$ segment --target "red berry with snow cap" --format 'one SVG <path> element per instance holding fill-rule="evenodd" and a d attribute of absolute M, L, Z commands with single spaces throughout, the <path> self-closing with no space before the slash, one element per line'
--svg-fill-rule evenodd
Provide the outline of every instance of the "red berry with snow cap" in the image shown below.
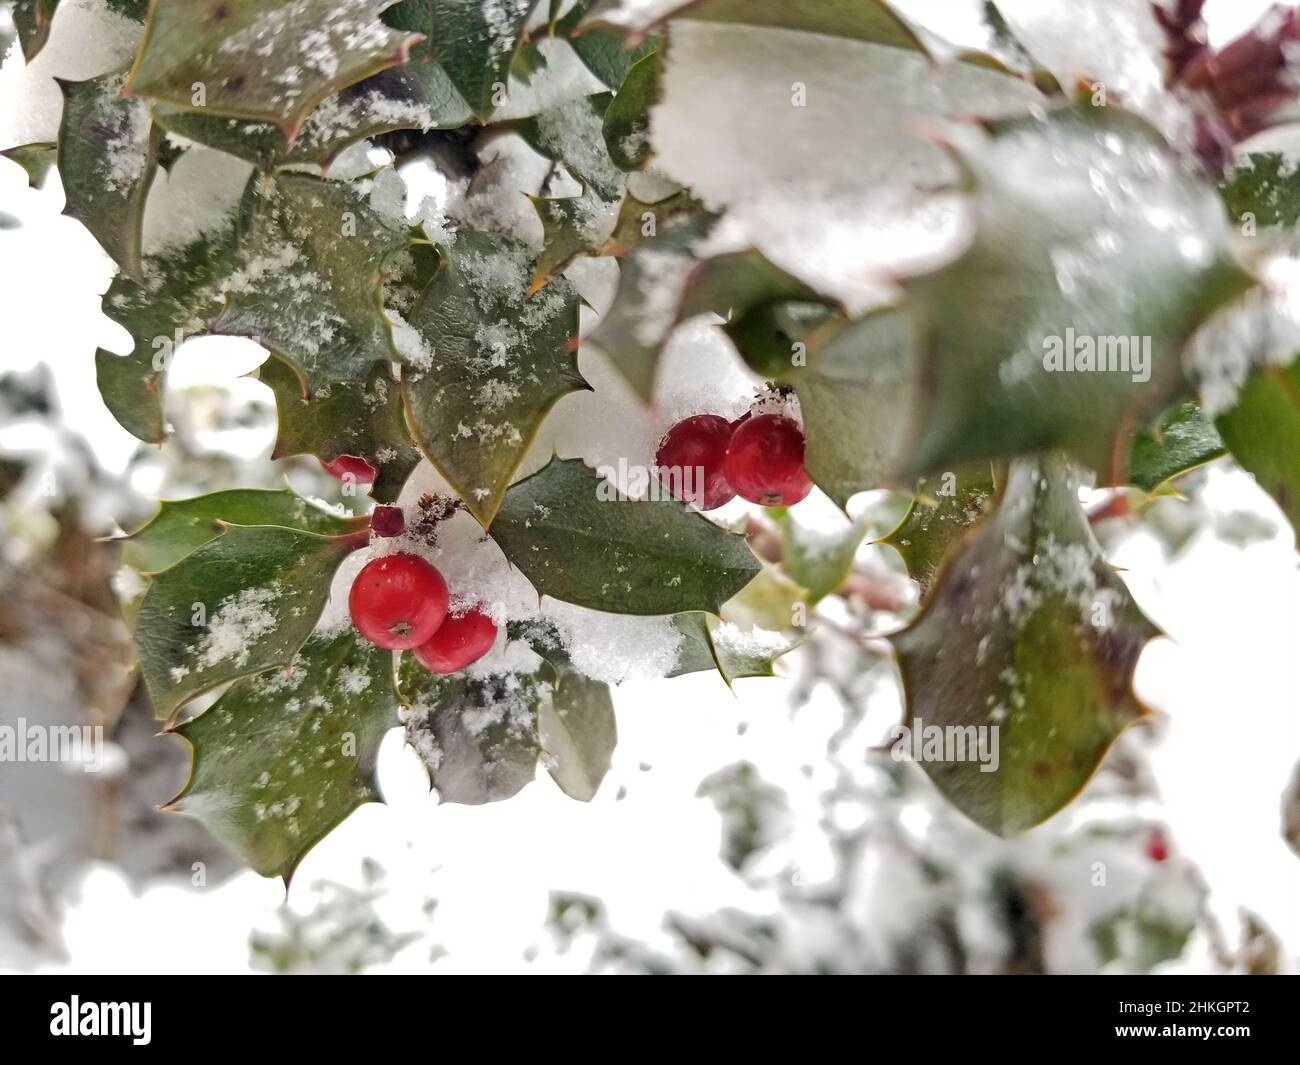
<path fill-rule="evenodd" d="M 493 647 L 498 630 L 494 622 L 479 610 L 471 610 L 462 615 L 448 617 L 429 640 L 414 648 L 413 652 L 417 660 L 430 671 L 437 674 L 455 673 L 481 658 Z"/>
<path fill-rule="evenodd" d="M 408 554 L 394 554 L 370 560 L 359 572 L 349 593 L 349 609 L 355 627 L 367 639 L 381 648 L 397 650 L 413 648 L 425 642 L 435 633 L 446 617 L 448 604 L 447 586 L 440 572 L 424 559 Z"/>
<path fill-rule="evenodd" d="M 702 414 L 689 417 L 675 424 L 663 438 L 656 454 L 656 466 L 659 479 L 675 496 L 686 500 L 702 510 L 712 510 L 730 501 L 736 494 L 723 471 L 725 453 L 732 434 L 731 424 L 725 419 L 715 415 Z"/>
<path fill-rule="evenodd" d="M 748 501 L 768 506 L 791 505 L 805 498 L 813 487 L 804 467 L 804 434 L 797 422 L 783 415 L 767 413 L 756 415 L 737 425 L 727 448 L 724 465 L 725 476 L 735 491 Z"/>

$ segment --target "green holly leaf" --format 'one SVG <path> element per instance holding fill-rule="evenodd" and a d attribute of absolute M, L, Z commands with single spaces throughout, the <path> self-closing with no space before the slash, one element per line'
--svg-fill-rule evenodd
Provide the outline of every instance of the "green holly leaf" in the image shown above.
<path fill-rule="evenodd" d="M 950 548 L 993 510 L 996 490 L 993 466 L 985 462 L 919 479 L 913 500 L 899 525 L 879 541 L 895 548 L 903 558 L 909 574 L 921 587 L 923 593 L 928 592 L 937 573 Z"/>
<path fill-rule="evenodd" d="M 331 578 L 341 562 L 357 545 L 351 536 L 330 537 L 281 527 L 232 525 L 222 534 L 156 575 L 140 606 L 136 624 L 136 641 L 141 670 L 157 717 L 167 718 L 189 699 L 224 682 L 278 665 L 287 665 L 311 633 L 329 594 Z"/>
<path fill-rule="evenodd" d="M 272 122 L 280 126 L 291 141 L 298 134 L 307 115 L 332 93 L 407 59 L 410 47 L 419 39 L 388 28 L 376 18 L 393 0 L 171 0 L 153 5 L 127 88 L 131 94 L 210 114 Z"/>
<path fill-rule="evenodd" d="M 192 746 L 191 774 L 184 788 L 163 808 L 193 815 L 259 874 L 289 879 L 305 853 L 363 803 L 382 800 L 375 775 L 379 747 L 387 731 L 399 723 L 391 653 L 373 646 L 347 627 L 336 633 L 313 633 L 287 667 L 237 681 L 208 710 L 174 729 Z"/>
<path fill-rule="evenodd" d="M 593 799 L 610 766 L 618 738 L 613 704 L 608 685 L 576 674 L 552 680 L 551 690 L 540 699 L 538 709 L 538 725 L 542 762 L 551 776 L 566 795 L 583 802 Z"/>
<path fill-rule="evenodd" d="M 668 676 L 675 677 L 690 673 L 717 670 L 729 689 L 737 679 L 775 676 L 774 662 L 800 644 L 805 636 L 777 630 L 757 629 L 753 626 L 722 619 L 700 612 L 685 612 L 672 619 L 683 639 L 675 668 Z"/>
<path fill-rule="evenodd" d="M 1300 172 L 1282 152 L 1251 153 L 1238 163 L 1231 177 L 1221 188 L 1221 194 L 1230 213 L 1238 224 L 1251 227 L 1252 234 L 1258 227 L 1281 227 L 1291 229 L 1300 223 Z"/>
<path fill-rule="evenodd" d="M 605 142 L 603 121 L 614 97 L 609 92 L 573 99 L 561 105 L 544 109 L 534 115 L 500 124 L 519 134 L 540 154 L 564 165 L 571 175 L 606 201 L 618 201 L 623 191 L 625 176 L 611 157 Z"/>
<path fill-rule="evenodd" d="M 345 518 L 321 509 L 289 490 L 232 489 L 186 499 L 160 501 L 158 512 L 140 528 L 122 538 L 122 562 L 146 574 L 153 574 L 166 569 L 224 533 L 229 525 L 254 526 L 276 526 L 326 536 L 342 536 L 368 526 L 367 517 Z"/>
<path fill-rule="evenodd" d="M 409 423 L 419 445 L 485 527 L 492 522 L 515 472 L 547 412 L 562 395 L 589 387 L 577 371 L 576 350 L 580 296 L 567 279 L 558 279 L 530 298 L 525 298 L 532 263 L 526 247 L 516 239 L 484 233 L 459 233 L 440 270 L 426 288 L 409 322 L 429 350 L 423 364 L 406 366 L 401 382 Z"/>
<path fill-rule="evenodd" d="M 47 42 L 51 23 L 60 0 L 14 0 L 12 7 L 12 19 L 21 45 L 24 58 L 29 65 Z"/>
<path fill-rule="evenodd" d="M 726 532 L 677 500 L 618 501 L 614 487 L 580 461 L 554 458 L 545 468 L 510 488 L 490 530 L 509 560 L 525 574 L 541 594 L 590 608 L 623 614 L 657 615 L 698 609 L 714 613 L 759 572 L 759 564 L 741 536 Z"/>
<path fill-rule="evenodd" d="M 542 223 L 544 235 L 542 250 L 537 261 L 529 288 L 530 294 L 539 290 L 580 254 L 595 254 L 606 242 L 606 234 L 613 219 L 611 206 L 593 191 L 585 189 L 581 196 L 554 198 L 528 196 Z"/>
<path fill-rule="evenodd" d="M 1285 367 L 1267 366 L 1253 371 L 1241 388 L 1235 405 L 1217 418 L 1215 423 L 1233 457 L 1279 505 L 1296 531 L 1300 535 L 1300 358 Z"/>
<path fill-rule="evenodd" d="M 10 159 L 22 167 L 28 175 L 29 187 L 36 188 L 43 185 L 50 169 L 57 162 L 57 144 L 53 142 L 38 142 L 17 146 L 0 151 L 0 155 Z"/>
<path fill-rule="evenodd" d="M 922 323 L 923 378 L 932 383 L 914 446 L 907 450 L 906 473 L 918 474 L 1051 447 L 1068 451 L 1096 471 L 1104 485 L 1127 480 L 1126 445 L 1133 428 L 1158 412 L 1184 387 L 1178 354 L 1197 324 L 1256 283 L 1230 256 L 1230 236 L 1214 191 L 1185 169 L 1159 134 L 1142 120 L 1113 106 L 1092 109 L 1086 101 L 1051 111 L 1045 118 L 995 123 L 991 138 L 963 154 L 973 190 L 977 229 L 966 251 L 954 263 L 906 285 L 910 304 Z"/>
<path fill-rule="evenodd" d="M 555 36 L 566 40 L 587 68 L 601 81 L 611 89 L 617 89 L 623 82 L 631 66 L 658 48 L 660 39 L 653 34 L 633 47 L 619 31 L 599 25 L 579 25 L 592 7 L 596 0 L 577 0 L 563 17 L 552 22 L 552 31 Z"/>
<path fill-rule="evenodd" d="M 997 511 L 948 561 L 914 624 L 890 638 L 897 652 L 907 707 L 905 723 L 924 755 L 920 766 L 956 808 L 983 827 L 1003 837 L 1020 833 L 1058 812 L 1083 788 L 1122 729 L 1147 712 L 1131 691 L 1132 676 L 1144 644 L 1158 631 L 1143 615 L 1101 553 L 1077 499 L 1077 479 L 1061 456 L 1014 461 Z M 955 748 L 923 750 L 935 727 L 965 729 L 966 758 Z M 986 773 L 971 752 L 982 734 L 988 756 L 996 735 L 997 767 Z M 997 726 L 998 733 L 972 731 Z"/>
<path fill-rule="evenodd" d="M 261 367 L 258 377 L 274 391 L 278 414 L 278 430 L 272 459 L 307 453 L 329 462 L 344 454 L 364 458 L 378 473 L 369 494 L 379 502 L 392 503 L 422 457 L 407 431 L 399 386 L 387 364 L 378 363 L 367 381 L 330 383 L 305 397 L 298 377 L 289 366 L 273 356 Z"/>
<path fill-rule="evenodd" d="M 918 405 L 920 382 L 916 372 L 915 323 L 904 309 L 887 308 L 848 323 L 817 303 L 761 303 L 734 319 L 725 329 L 746 362 L 756 373 L 793 387 L 798 397 L 805 435 L 805 464 L 811 480 L 843 509 L 853 494 L 889 483 L 902 462 L 908 433 Z"/>
<path fill-rule="evenodd" d="M 782 534 L 782 566 L 791 579 L 805 590 L 803 598 L 809 608 L 842 586 L 852 570 L 855 555 L 866 533 L 866 520 L 845 520 L 835 531 L 812 530 L 800 524 L 788 508 L 771 508 L 769 512 Z"/>
<path fill-rule="evenodd" d="M 509 799 L 534 779 L 541 750 L 538 728 L 539 705 L 548 687 L 533 676 L 512 673 L 473 678 L 465 675 L 441 676 L 430 674 L 406 654 L 401 667 L 401 691 L 408 708 L 404 714 L 408 741 L 422 758 L 441 802 L 475 805 Z"/>
<path fill-rule="evenodd" d="M 1219 433 L 1194 402 L 1185 402 L 1169 412 L 1153 431 L 1138 434 L 1132 445 L 1129 469 L 1129 482 L 1147 492 L 1154 492 L 1169 481 L 1226 453 L 1226 448 Z"/>
<path fill-rule="evenodd" d="M 64 213 L 82 222 L 126 274 L 137 282 L 144 282 L 141 252 L 143 217 L 146 200 L 157 170 L 161 132 L 153 125 L 147 103 L 120 95 L 126 74 L 118 72 L 79 82 L 58 81 L 65 97 L 58 144 L 58 166 L 66 194 Z"/>
<path fill-rule="evenodd" d="M 443 66 L 454 85 L 476 115 L 485 119 L 495 108 L 499 100 L 493 98 L 507 86 L 509 68 L 519 46 L 524 25 L 537 0 L 493 0 L 489 4 L 478 0 L 430 0 L 432 31 L 430 38 L 430 51 L 433 59 Z"/>
<path fill-rule="evenodd" d="M 103 299 L 103 313 L 126 328 L 135 342 L 131 354 L 120 356 L 101 348 L 96 353 L 97 386 L 106 405 L 120 424 L 143 442 L 158 443 L 165 437 L 162 397 L 164 372 L 172 351 L 186 337 L 206 332 L 222 305 L 222 282 L 236 261 L 241 224 L 235 216 L 187 245 L 145 258 L 143 286 L 121 275 L 114 279 Z"/>
<path fill-rule="evenodd" d="M 617 167 L 625 171 L 639 170 L 647 164 L 652 153 L 649 141 L 650 109 L 659 101 L 659 53 L 651 53 L 638 61 L 631 67 L 605 113 L 602 130 L 609 155 Z"/>
<path fill-rule="evenodd" d="M 407 227 L 375 212 L 356 185 L 285 172 L 258 198 L 248 233 L 241 245 L 239 269 L 224 281 L 227 304 L 211 330 L 221 334 L 253 336 L 295 368 L 310 392 L 331 381 L 362 381 L 372 373 L 376 363 L 397 360 L 391 326 L 382 308 L 382 280 L 385 263 L 411 243 Z"/>

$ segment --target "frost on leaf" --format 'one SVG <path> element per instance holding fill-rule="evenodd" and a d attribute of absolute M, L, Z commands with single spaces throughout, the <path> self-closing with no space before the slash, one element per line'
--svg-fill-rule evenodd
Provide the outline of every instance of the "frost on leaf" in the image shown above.
<path fill-rule="evenodd" d="M 147 102 L 121 96 L 125 73 L 117 73 L 79 82 L 61 82 L 65 103 L 59 138 L 58 167 L 66 195 L 65 213 L 83 223 L 125 273 L 138 283 L 144 280 L 141 254 L 144 205 L 157 168 L 160 134 L 155 131 Z"/>
<path fill-rule="evenodd" d="M 1120 731 L 1146 713 L 1130 688 L 1141 649 L 1158 631 L 1140 611 L 1100 551 L 1077 499 L 1077 481 L 1064 457 L 1053 455 L 1041 460 L 1019 459 L 1013 463 L 996 513 L 949 559 L 915 623 L 893 637 L 906 699 L 906 725 L 924 740 L 931 725 L 946 730 L 955 742 L 927 753 L 920 765 L 949 800 L 976 823 L 1001 836 L 1012 836 L 1045 820 L 1071 801 L 1091 776 Z M 972 753 L 982 734 L 986 752 L 996 749 L 995 769 L 986 772 Z"/>
<path fill-rule="evenodd" d="M 532 256 L 520 241 L 485 233 L 459 233 L 444 266 L 427 286 L 409 320 L 424 353 L 420 362 L 408 355 L 402 383 L 410 423 L 421 447 L 484 526 L 492 521 L 517 467 L 547 412 L 562 395 L 588 387 L 576 368 L 579 297 L 571 283 L 561 278 L 526 299 L 533 268 Z"/>
<path fill-rule="evenodd" d="M 168 717 L 192 697 L 230 680 L 289 662 L 312 631 L 328 597 L 332 575 L 353 547 L 348 540 L 273 526 L 230 526 L 225 532 L 155 576 L 141 604 L 136 620 L 136 639 L 141 670 L 157 717 Z"/>
<path fill-rule="evenodd" d="M 727 532 L 676 500 L 618 500 L 611 484 L 579 461 L 555 458 L 542 470 L 511 487 L 490 531 L 508 559 L 525 574 L 539 592 L 569 603 L 613 613 L 655 615 L 697 610 L 714 613 L 757 574 L 761 567 L 742 537 Z"/>
<path fill-rule="evenodd" d="M 293 366 L 310 391 L 330 382 L 363 380 L 378 362 L 396 358 L 390 326 L 380 307 L 382 274 L 386 261 L 411 241 L 405 227 L 374 211 L 360 188 L 348 182 L 323 181 L 306 175 L 282 174 L 271 187 L 257 196 L 248 233 L 241 243 L 238 267 L 221 283 L 228 304 L 213 326 L 214 333 L 253 336 Z"/>
<path fill-rule="evenodd" d="M 375 774 L 379 745 L 387 731 L 399 723 L 390 652 L 378 649 L 349 630 L 313 634 L 289 665 L 237 681 L 209 709 L 175 729 L 192 747 L 191 776 L 182 790 L 165 808 L 193 815 L 262 875 L 289 878 L 304 854 L 362 803 L 380 800 Z"/>
<path fill-rule="evenodd" d="M 376 18 L 393 0 L 170 0 L 152 5 L 144 39 L 128 82 L 129 92 L 177 107 L 191 108 L 211 114 L 268 121 L 279 125 L 290 139 L 297 134 L 307 114 L 333 92 L 404 60 L 415 38 L 389 28 Z"/>
<path fill-rule="evenodd" d="M 1184 387 L 1179 354 L 1188 335 L 1217 307 L 1229 302 L 1255 283 L 1230 255 L 1230 231 L 1215 191 L 1185 169 L 1160 136 L 1141 120 L 1113 106 L 1093 109 L 1085 100 L 1036 119 L 995 124 L 989 139 L 971 143 L 961 154 L 974 182 L 974 239 L 951 265 L 907 283 L 909 300 L 923 326 L 923 375 L 932 383 L 907 471 L 919 473 L 1045 448 L 1062 448 L 1096 471 L 1105 485 L 1126 481 L 1128 438 Z"/>
<path fill-rule="evenodd" d="M 508 672 L 477 679 L 461 676 L 442 677 L 428 673 L 405 655 L 402 670 L 403 715 L 408 741 L 423 761 L 441 801 L 475 805 L 508 799 L 533 780 L 541 750 L 538 729 L 538 704 L 544 694 L 549 695 L 549 686 L 529 675 Z"/>

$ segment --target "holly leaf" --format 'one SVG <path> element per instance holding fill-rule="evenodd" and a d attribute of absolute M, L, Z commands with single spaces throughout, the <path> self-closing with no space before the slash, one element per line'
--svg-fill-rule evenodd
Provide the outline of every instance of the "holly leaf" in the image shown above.
<path fill-rule="evenodd" d="M 102 399 L 121 425 L 143 442 L 158 443 L 165 437 L 162 397 L 163 378 L 169 356 L 186 336 L 206 332 L 222 305 L 221 281 L 233 267 L 238 252 L 240 222 L 234 217 L 188 244 L 144 259 L 145 284 L 141 285 L 121 275 L 113 280 L 103 300 L 103 312 L 126 329 L 135 342 L 131 353 L 123 357 L 101 348 L 96 353 L 97 383 Z"/>
<path fill-rule="evenodd" d="M 211 329 L 217 334 L 253 336 L 295 368 L 309 393 L 332 381 L 361 381 L 370 376 L 376 363 L 397 360 L 391 326 L 382 309 L 382 279 L 385 262 L 411 243 L 407 227 L 375 212 L 355 185 L 285 172 L 257 200 L 249 231 L 241 246 L 239 268 L 223 282 L 228 303 Z"/>
<path fill-rule="evenodd" d="M 577 370 L 576 351 L 580 295 L 566 279 L 558 279 L 530 298 L 525 298 L 532 258 L 524 245 L 515 239 L 486 233 L 459 233 L 440 270 L 426 288 L 409 322 L 429 350 L 421 365 L 410 365 L 403 370 L 402 387 L 409 423 L 419 446 L 464 500 L 468 509 L 485 527 L 493 521 L 513 475 L 550 407 L 564 394 L 589 387 Z"/>
<path fill-rule="evenodd" d="M 1300 171 L 1281 152 L 1250 153 L 1238 163 L 1229 180 L 1221 186 L 1221 194 L 1230 213 L 1238 224 L 1250 227 L 1252 233 L 1260 227 L 1283 227 L 1289 230 L 1300 223 Z"/>
<path fill-rule="evenodd" d="M 803 636 L 774 635 L 770 630 L 763 630 L 757 635 L 753 629 L 700 612 L 686 612 L 674 617 L 674 624 L 683 637 L 676 666 L 669 676 L 676 677 L 690 673 L 717 670 L 729 689 L 737 679 L 775 676 L 774 662 L 802 642 Z"/>
<path fill-rule="evenodd" d="M 12 7 L 12 17 L 26 63 L 30 64 L 47 42 L 51 23 L 60 0 L 14 0 Z"/>
<path fill-rule="evenodd" d="M 500 124 L 518 133 L 540 154 L 564 165 L 571 175 L 606 201 L 617 201 L 623 192 L 625 176 L 611 157 L 604 138 L 605 116 L 613 98 L 609 92 L 575 99 L 554 107 L 546 108 L 531 116 Z"/>
<path fill-rule="evenodd" d="M 553 680 L 551 690 L 539 700 L 538 723 L 542 762 L 551 776 L 566 795 L 583 802 L 593 799 L 610 766 L 618 738 L 613 704 L 608 685 L 576 674 Z"/>
<path fill-rule="evenodd" d="M 254 526 L 276 526 L 326 536 L 342 536 L 368 526 L 367 517 L 344 518 L 313 505 L 289 490 L 232 489 L 181 500 L 160 501 L 158 512 L 137 530 L 120 539 L 123 563 L 150 575 L 165 570 L 207 543 L 222 535 L 229 525 Z"/>
<path fill-rule="evenodd" d="M 334 571 L 357 544 L 349 537 L 328 537 L 283 527 L 230 525 L 227 531 L 156 575 L 139 608 L 136 624 L 136 640 L 141 670 L 157 717 L 167 718 L 191 698 L 221 683 L 290 662 L 312 631 L 326 601 Z"/>
<path fill-rule="evenodd" d="M 529 287 L 530 294 L 539 290 L 580 254 L 594 254 L 605 244 L 610 226 L 615 220 L 611 205 L 591 190 L 586 190 L 578 197 L 548 198 L 529 196 L 543 226 L 543 247 L 538 258 Z"/>
<path fill-rule="evenodd" d="M 714 613 L 759 572 L 760 566 L 742 537 L 725 531 L 685 505 L 673 499 L 636 501 L 617 499 L 614 486 L 580 461 L 555 458 L 543 469 L 510 488 L 490 530 L 508 559 L 525 574 L 541 594 L 590 608 L 624 614 L 657 615 L 699 610 Z"/>
<path fill-rule="evenodd" d="M 379 502 L 392 503 L 422 457 L 407 431 L 399 386 L 387 364 L 378 363 L 367 381 L 330 383 L 305 397 L 298 377 L 290 367 L 272 355 L 259 370 L 259 378 L 270 387 L 275 396 L 278 414 L 278 430 L 272 459 L 308 453 L 329 463 L 343 454 L 363 458 L 378 472 L 369 493 Z"/>
<path fill-rule="evenodd" d="M 852 570 L 855 555 L 866 533 L 866 522 L 862 520 L 844 520 L 834 531 L 812 530 L 799 523 L 788 508 L 771 508 L 769 512 L 782 534 L 782 566 L 791 579 L 804 589 L 803 601 L 810 607 L 842 586 Z"/>
<path fill-rule="evenodd" d="M 538 711 L 545 687 L 535 677 L 513 673 L 474 678 L 465 675 L 439 676 L 426 672 L 409 656 L 403 656 L 400 687 L 407 705 L 405 716 L 408 741 L 424 761 L 440 801 L 476 805 L 510 798 L 534 779 L 541 750 L 538 729 Z"/>
<path fill-rule="evenodd" d="M 57 81 L 65 97 L 58 144 L 58 165 L 66 196 L 64 213 L 80 221 L 128 276 L 139 283 L 143 283 L 142 231 L 145 202 L 157 171 L 161 132 L 153 124 L 147 102 L 121 96 L 125 75 L 118 72 L 79 82 Z"/>
<path fill-rule="evenodd" d="M 57 158 L 57 144 L 53 142 L 36 142 L 29 144 L 16 146 L 0 151 L 0 155 L 10 159 L 23 168 L 28 176 L 29 187 L 36 188 L 43 185 L 51 167 L 55 165 Z"/>
<path fill-rule="evenodd" d="M 1279 505 L 1300 536 L 1300 358 L 1285 367 L 1267 366 L 1252 371 L 1239 392 L 1236 404 L 1217 418 L 1215 424 L 1235 459 Z"/>
<path fill-rule="evenodd" d="M 1138 434 L 1130 451 L 1129 482 L 1149 493 L 1154 492 L 1169 481 L 1226 453 L 1226 448 L 1219 433 L 1194 402 L 1185 402 L 1169 412 L 1153 431 Z"/>
<path fill-rule="evenodd" d="M 382 737 L 398 722 L 391 653 L 375 647 L 347 628 L 339 632 L 313 634 L 287 667 L 237 681 L 209 709 L 173 730 L 192 746 L 191 771 L 186 785 L 163 809 L 193 815 L 262 876 L 281 876 L 287 884 L 305 853 L 363 803 L 382 800 L 375 771 Z"/>
<path fill-rule="evenodd" d="M 994 471 L 990 463 L 976 463 L 969 466 L 919 479 L 913 500 L 899 525 L 879 541 L 895 548 L 902 557 L 910 576 L 919 583 L 923 593 L 927 593 L 942 563 L 952 546 L 992 511 L 996 492 Z"/>
<path fill-rule="evenodd" d="M 407 59 L 410 47 L 420 39 L 388 28 L 376 18 L 393 0 L 171 0 L 151 5 L 146 31 L 127 84 L 128 92 L 180 108 L 198 109 L 205 113 L 272 122 L 280 126 L 289 140 L 295 139 L 307 115 L 330 94 Z"/>
<path fill-rule="evenodd" d="M 652 151 L 649 141 L 650 121 L 650 110 L 659 100 L 658 53 L 651 53 L 638 61 L 631 67 L 605 112 L 602 130 L 610 158 L 621 170 L 632 171 L 642 169 L 649 160 Z"/>
<path fill-rule="evenodd" d="M 1127 447 L 1133 427 L 1156 415 L 1184 385 L 1179 355 L 1185 340 L 1202 320 L 1256 283 L 1230 256 L 1230 235 L 1214 191 L 1185 169 L 1159 134 L 1142 120 L 1115 107 L 1093 108 L 1085 101 L 1049 112 L 1045 118 L 992 123 L 991 136 L 960 156 L 971 177 L 976 232 L 964 253 L 949 265 L 905 285 L 920 322 L 923 375 L 932 385 L 903 473 L 918 474 L 1048 448 L 1064 449 L 1097 471 L 1102 484 L 1124 483 L 1128 476 Z"/>
<path fill-rule="evenodd" d="M 601 81 L 611 89 L 619 89 L 632 65 L 659 47 L 659 37 L 651 35 L 633 47 L 618 30 L 599 25 L 579 25 L 593 6 L 595 0 L 577 0 L 562 17 L 552 23 L 552 34 L 567 41 L 586 67 Z"/>
<path fill-rule="evenodd" d="M 1078 481 L 1061 455 L 1014 461 L 997 511 L 972 537 L 961 544 L 943 570 L 913 624 L 893 636 L 906 698 L 905 724 L 915 737 L 906 747 L 923 750 L 922 769 L 961 813 L 1003 838 L 1024 831 L 1058 812 L 1083 788 L 1120 732 L 1147 712 L 1131 691 L 1132 676 L 1144 644 L 1157 633 L 1102 555 L 1077 498 Z M 964 747 L 922 746 L 935 737 L 934 729 L 960 729 Z M 987 737 L 981 762 L 974 753 L 980 735 Z"/>
<path fill-rule="evenodd" d="M 494 0 L 490 4 L 477 0 L 430 0 L 432 31 L 430 38 L 430 51 L 433 59 L 443 66 L 454 85 L 476 115 L 484 119 L 493 111 L 499 101 L 493 97 L 507 85 L 509 68 L 519 46 L 524 25 L 537 0 Z"/>

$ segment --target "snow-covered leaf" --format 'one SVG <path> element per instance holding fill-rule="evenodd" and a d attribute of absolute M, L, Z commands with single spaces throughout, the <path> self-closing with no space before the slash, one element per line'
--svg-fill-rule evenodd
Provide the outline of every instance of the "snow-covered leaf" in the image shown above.
<path fill-rule="evenodd" d="M 384 26 L 377 17 L 393 0 L 169 0 L 152 4 L 144 38 L 127 85 L 128 92 L 174 106 L 212 114 L 277 123 L 291 139 L 298 133 L 308 113 L 330 94 L 407 59 L 408 49 L 419 39 Z"/>
<path fill-rule="evenodd" d="M 1122 729 L 1147 713 L 1131 691 L 1132 676 L 1144 644 L 1157 633 L 1102 555 L 1077 499 L 1077 479 L 1063 456 L 1013 461 L 997 512 L 950 558 L 913 625 L 890 638 L 896 648 L 906 701 L 905 723 L 918 737 L 911 745 L 924 751 L 921 767 L 950 801 L 972 820 L 1000 836 L 1016 835 L 1055 814 L 1083 788 Z M 963 748 L 923 745 L 934 729 L 962 728 Z M 981 761 L 974 752 L 981 734 L 987 756 Z"/>
<path fill-rule="evenodd" d="M 579 294 L 566 279 L 557 279 L 530 298 L 524 298 L 533 269 L 527 248 L 514 239 L 480 232 L 460 233 L 411 315 L 412 350 L 405 352 L 402 389 L 410 425 L 421 448 L 454 487 L 471 511 L 485 526 L 491 523 L 514 473 L 547 412 L 564 394 L 588 387 L 576 368 Z"/>
<path fill-rule="evenodd" d="M 292 365 L 311 392 L 330 381 L 360 381 L 371 375 L 376 362 L 395 360 L 391 326 L 382 309 L 381 281 L 386 262 L 411 243 L 405 223 L 378 213 L 354 183 L 322 180 L 307 175 L 283 173 L 256 198 L 248 232 L 241 243 L 239 268 L 222 283 L 228 302 L 211 330 L 219 334 L 253 336 Z"/>
<path fill-rule="evenodd" d="M 191 776 L 180 793 L 163 808 L 193 815 L 260 874 L 289 880 L 305 853 L 363 803 L 382 800 L 375 775 L 381 739 L 398 721 L 391 652 L 378 649 L 347 628 L 336 633 L 312 635 L 287 667 L 237 681 L 209 709 L 174 730 L 192 745 Z"/>
<path fill-rule="evenodd" d="M 64 108 L 58 143 L 58 167 L 66 195 L 65 213 L 83 223 L 128 277 L 143 283 L 142 231 L 145 202 L 156 173 L 161 132 L 153 125 L 147 102 L 121 96 L 125 73 L 114 73 L 81 82 L 59 82 L 64 94 Z"/>
<path fill-rule="evenodd" d="M 594 798 L 609 767 L 618 740 L 613 704 L 608 685 L 576 674 L 556 678 L 550 692 L 541 698 L 538 711 L 538 724 L 543 763 L 559 787 L 572 798 L 586 802 Z"/>
<path fill-rule="evenodd" d="M 168 718 L 189 699 L 226 681 L 290 662 L 312 631 L 326 601 L 335 570 L 356 545 L 350 538 L 325 536 L 282 527 L 230 525 L 225 532 L 155 576 L 138 610 L 136 640 L 141 670 L 157 717 Z"/>
<path fill-rule="evenodd" d="M 1251 153 L 1241 162 L 1221 190 L 1226 207 L 1238 223 L 1253 225 L 1256 229 L 1271 227 L 1293 227 L 1300 223 L 1300 169 L 1282 153 Z"/>
<path fill-rule="evenodd" d="M 995 497 L 995 479 L 993 467 L 988 462 L 978 462 L 962 468 L 921 478 L 912 502 L 900 524 L 880 541 L 894 547 L 903 558 L 910 576 L 927 592 L 949 550 L 966 532 L 985 518 L 993 509 Z"/>
<path fill-rule="evenodd" d="M 495 108 L 499 100 L 494 98 L 505 89 L 510 65 L 520 43 L 523 27 L 537 0 L 425 0 L 431 19 L 430 48 L 433 59 L 443 66 L 454 85 L 476 115 L 485 119 Z"/>
<path fill-rule="evenodd" d="M 366 517 L 348 519 L 321 509 L 289 490 L 232 489 L 181 500 L 161 501 L 157 514 L 141 527 L 122 539 L 122 562 L 144 573 L 152 574 L 166 569 L 223 533 L 227 525 L 276 526 L 329 536 L 345 535 L 367 525 Z"/>
<path fill-rule="evenodd" d="M 573 176 L 606 201 L 616 201 L 623 191 L 624 175 L 610 155 L 604 136 L 604 119 L 613 98 L 608 92 L 575 99 L 540 111 L 535 115 L 501 124 L 503 128 L 515 130 L 539 153 L 563 165 Z"/>
<path fill-rule="evenodd" d="M 312 454 L 329 463 L 343 454 L 365 459 L 378 474 L 369 493 L 379 502 L 392 503 L 422 457 L 407 431 L 399 386 L 388 364 L 378 363 L 367 381 L 330 383 L 305 397 L 299 377 L 288 365 L 272 355 L 260 369 L 259 377 L 275 394 L 278 416 L 278 431 L 272 457 L 276 459 L 299 454 Z"/>
<path fill-rule="evenodd" d="M 630 69 L 604 114 L 603 133 L 610 157 L 619 168 L 626 171 L 636 170 L 645 166 L 650 157 L 650 110 L 658 101 L 658 53 L 652 53 L 637 61 Z"/>
<path fill-rule="evenodd" d="M 428 673 L 408 654 L 402 659 L 400 688 L 405 708 L 407 739 L 424 762 L 440 801 L 473 805 L 509 799 L 534 779 L 541 749 L 538 731 L 538 711 L 545 687 L 536 677 L 512 673 L 479 678 L 464 675 L 440 676 Z"/>
<path fill-rule="evenodd" d="M 554 459 L 542 470 L 510 488 L 490 530 L 509 560 L 525 574 L 541 594 L 594 609 L 627 614 L 656 615 L 698 610 L 714 613 L 758 573 L 761 567 L 742 537 L 727 532 L 676 500 L 619 500 L 612 486 L 580 461 Z"/>

